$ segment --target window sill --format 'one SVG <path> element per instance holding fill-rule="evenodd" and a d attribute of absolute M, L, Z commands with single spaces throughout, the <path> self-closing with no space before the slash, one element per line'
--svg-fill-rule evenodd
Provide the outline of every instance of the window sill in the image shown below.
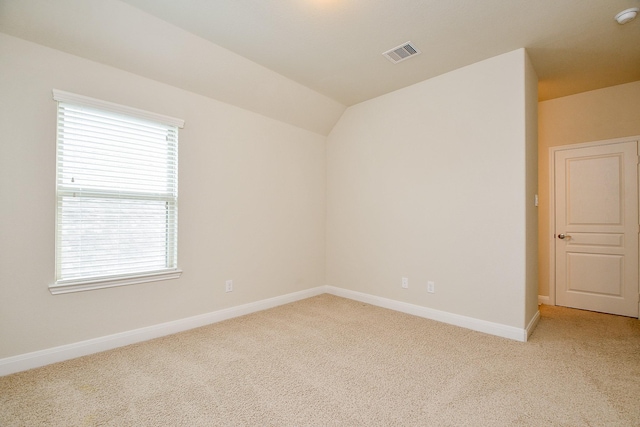
<path fill-rule="evenodd" d="M 166 271 L 146 274 L 121 276 L 111 278 L 58 281 L 48 287 L 53 295 L 85 291 L 99 289 L 143 283 L 174 279 L 179 278 L 183 271 L 178 269 Z"/>

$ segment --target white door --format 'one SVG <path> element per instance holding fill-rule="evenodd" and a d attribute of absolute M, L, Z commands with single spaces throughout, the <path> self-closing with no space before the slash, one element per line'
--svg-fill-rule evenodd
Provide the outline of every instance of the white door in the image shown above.
<path fill-rule="evenodd" d="M 558 305 L 627 316 L 638 317 L 638 231 L 638 141 L 631 141 L 612 144 L 555 151 L 555 209 L 556 301 Z"/>

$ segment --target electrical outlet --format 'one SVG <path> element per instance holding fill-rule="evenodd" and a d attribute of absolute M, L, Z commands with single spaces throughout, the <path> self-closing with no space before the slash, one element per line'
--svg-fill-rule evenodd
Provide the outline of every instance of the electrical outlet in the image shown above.
<path fill-rule="evenodd" d="M 427 284 L 427 292 L 430 293 L 434 293 L 435 291 L 435 282 L 433 281 L 428 281 Z"/>
<path fill-rule="evenodd" d="M 408 278 L 404 277 L 402 279 L 402 288 L 407 289 L 408 287 Z"/>
<path fill-rule="evenodd" d="M 225 285 L 225 292 L 232 292 L 233 290 L 233 281 L 231 280 L 226 280 Z"/>

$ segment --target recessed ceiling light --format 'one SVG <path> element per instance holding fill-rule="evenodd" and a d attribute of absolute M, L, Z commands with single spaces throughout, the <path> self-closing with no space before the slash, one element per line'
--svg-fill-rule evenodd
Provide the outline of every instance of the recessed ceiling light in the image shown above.
<path fill-rule="evenodd" d="M 640 10 L 639 8 L 630 8 L 625 10 L 624 10 L 617 14 L 614 19 L 620 24 L 625 24 L 631 21 L 636 18 L 637 15 Z"/>

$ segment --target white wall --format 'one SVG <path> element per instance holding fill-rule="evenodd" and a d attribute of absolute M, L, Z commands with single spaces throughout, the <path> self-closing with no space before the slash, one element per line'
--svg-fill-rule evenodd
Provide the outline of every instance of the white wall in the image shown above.
<path fill-rule="evenodd" d="M 540 281 L 539 292 L 541 296 L 549 296 L 549 250 L 554 231 L 550 229 L 549 220 L 549 149 L 556 146 L 612 139 L 622 137 L 640 135 L 640 81 L 568 96 L 539 103 L 539 180 L 540 202 L 539 254 L 540 266 L 539 273 Z"/>
<path fill-rule="evenodd" d="M 211 42 L 118 0 L 1 0 L 0 5 L 0 31 L 11 35 L 140 75 L 225 102 L 326 136 L 345 109 L 342 104 Z"/>
<path fill-rule="evenodd" d="M 4 132 L 0 145 L 0 296 L 0 359 L 201 314 L 327 284 L 523 329 L 536 311 L 531 308 L 532 257 L 530 194 L 535 190 L 531 173 L 535 112 L 531 111 L 535 74 L 523 50 L 511 52 L 349 108 L 328 138 L 295 126 L 127 72 L 0 33 L 0 124 Z M 55 103 L 50 92 L 54 88 L 186 119 L 180 134 L 179 266 L 184 270 L 181 279 L 54 296 L 46 288 L 54 280 Z M 234 279 L 235 292 L 224 293 L 225 279 Z M 426 280 L 436 281 L 436 294 L 426 294 Z M 402 275 L 411 279 L 408 291 L 399 286 Z"/>
<path fill-rule="evenodd" d="M 526 197 L 525 201 L 526 217 L 526 271 L 525 324 L 528 325 L 538 311 L 538 284 L 539 280 L 538 273 L 539 264 L 538 259 L 538 208 L 535 204 L 535 198 L 538 192 L 538 80 L 536 72 L 527 54 L 525 60 L 525 126 L 526 148 L 525 152 L 526 172 Z"/>
<path fill-rule="evenodd" d="M 0 198 L 0 358 L 12 356 L 165 322 L 318 286 L 325 284 L 325 137 L 251 112 L 145 78 L 0 33 Z M 180 133 L 179 206 L 179 266 L 185 271 L 180 279 L 86 292 L 52 296 L 47 287 L 54 279 L 55 137 L 56 104 L 51 97 L 54 88 L 185 119 L 186 125 Z M 235 291 L 224 293 L 224 279 L 234 279 Z"/>
<path fill-rule="evenodd" d="M 525 310 L 525 289 L 535 280 L 525 263 L 535 261 L 535 242 L 527 242 L 527 204 L 532 188 L 527 188 L 526 148 L 532 144 L 535 136 L 525 125 L 536 117 L 525 110 L 525 97 L 531 96 L 532 68 L 527 68 L 527 88 L 525 84 L 525 51 L 521 49 L 446 74 L 348 108 L 329 136 L 327 144 L 327 284 L 522 329 L 533 314 Z M 435 280 L 435 294 L 426 293 L 426 280 Z M 401 289 L 400 282 L 402 276 L 409 277 L 409 289 Z"/>

